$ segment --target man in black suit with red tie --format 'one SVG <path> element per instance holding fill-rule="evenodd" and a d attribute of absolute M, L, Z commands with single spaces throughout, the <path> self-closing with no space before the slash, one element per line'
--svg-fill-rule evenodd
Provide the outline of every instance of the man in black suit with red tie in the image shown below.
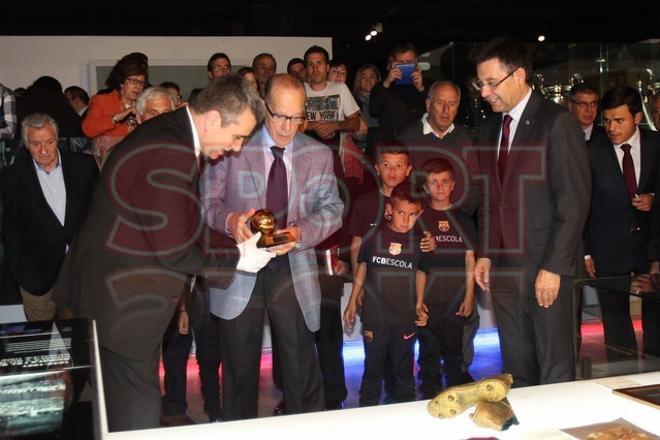
<path fill-rule="evenodd" d="M 649 273 L 652 263 L 657 267 L 657 252 L 652 243 L 652 218 L 659 206 L 653 202 L 660 175 L 660 135 L 655 132 L 640 129 L 638 125 L 643 121 L 642 102 L 639 93 L 631 87 L 616 87 L 606 92 L 601 101 L 603 121 L 607 136 L 589 144 L 589 155 L 592 179 L 591 209 L 587 226 L 585 268 L 590 277 L 600 277 Z M 629 356 L 636 357 L 637 346 L 630 314 L 629 297 L 599 290 L 598 296 L 600 302 L 608 360 Z M 660 317 L 656 305 L 650 302 L 643 302 L 644 353 L 660 356 L 657 321 Z"/>
<path fill-rule="evenodd" d="M 256 247 L 259 233 L 237 244 L 209 231 L 203 220 L 198 188 L 200 159 L 216 159 L 229 151 L 239 152 L 246 139 L 263 116 L 263 103 L 242 76 L 211 80 L 191 105 L 146 121 L 114 148 L 103 167 L 86 220 L 64 263 L 54 290 L 54 296 L 63 316 L 92 317 L 96 322 L 109 430 L 116 431 L 159 427 L 160 391 L 157 369 L 161 339 L 184 291 L 188 274 L 202 274 L 219 282 L 230 282 L 237 271 L 254 273 L 267 264 L 273 254 Z M 253 212 L 240 212 L 237 217 L 245 222 Z"/>
<path fill-rule="evenodd" d="M 504 371 L 512 373 L 516 387 L 574 380 L 575 373 L 573 321 L 574 317 L 573 285 L 576 263 L 577 246 L 581 238 L 589 207 L 590 183 L 587 153 L 583 134 L 574 117 L 566 110 L 532 91 L 529 82 L 531 75 L 531 57 L 523 43 L 506 37 L 489 41 L 473 55 L 478 80 L 473 84 L 496 113 L 482 124 L 479 146 L 480 176 L 485 185 L 479 211 L 480 229 L 479 258 L 475 267 L 475 280 L 487 293 L 491 289 L 500 340 Z"/>

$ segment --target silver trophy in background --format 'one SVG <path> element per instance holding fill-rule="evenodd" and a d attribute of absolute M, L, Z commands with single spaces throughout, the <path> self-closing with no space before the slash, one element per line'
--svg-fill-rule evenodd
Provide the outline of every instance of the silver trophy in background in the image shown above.
<path fill-rule="evenodd" d="M 546 86 L 544 78 L 542 74 L 538 73 L 534 75 L 532 83 L 532 88 L 542 94 L 543 97 L 565 107 L 568 105 L 569 99 L 570 91 L 573 86 L 585 82 L 581 74 L 575 72 L 569 79 L 568 84 L 564 84 L 558 83 Z"/>
<path fill-rule="evenodd" d="M 642 109 L 644 117 L 644 121 L 648 128 L 654 131 L 658 131 L 658 127 L 655 125 L 652 117 L 650 108 L 656 92 L 660 92 L 660 82 L 656 82 L 653 71 L 649 68 L 644 68 L 638 73 L 636 83 L 637 89 L 641 96 L 642 100 Z"/>

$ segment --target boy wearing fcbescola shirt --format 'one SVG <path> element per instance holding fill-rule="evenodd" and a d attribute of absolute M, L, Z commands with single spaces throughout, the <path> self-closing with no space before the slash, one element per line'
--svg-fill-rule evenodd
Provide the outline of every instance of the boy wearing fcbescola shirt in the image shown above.
<path fill-rule="evenodd" d="M 419 329 L 420 352 L 418 361 L 420 368 L 418 375 L 423 399 L 429 399 L 435 397 L 441 388 L 440 366 L 439 361 L 443 360 L 443 369 L 448 387 L 472 381 L 470 377 L 462 371 L 463 355 L 463 332 L 465 319 L 471 315 L 474 305 L 474 285 L 473 272 L 475 261 L 473 247 L 476 234 L 472 219 L 462 211 L 452 207 L 450 199 L 455 183 L 452 166 L 446 159 L 431 159 L 423 165 L 425 180 L 424 189 L 430 198 L 421 218 L 422 227 L 432 233 L 437 243 L 436 250 L 420 263 L 416 281 L 417 297 L 424 299 L 417 304 L 417 308 L 427 312 L 429 317 L 428 325 Z"/>
<path fill-rule="evenodd" d="M 423 211 L 420 197 L 414 193 L 409 183 L 405 182 L 396 186 L 386 207 L 391 216 L 391 221 L 380 226 L 375 233 L 362 243 L 358 259 L 358 265 L 349 302 L 344 313 L 344 321 L 348 331 L 352 330 L 357 310 L 360 291 L 364 288 L 361 318 L 362 322 L 365 359 L 359 402 L 360 406 L 379 405 L 386 358 L 391 359 L 397 386 L 396 394 L 397 400 L 402 402 L 415 400 L 413 369 L 413 356 L 415 337 L 417 330 L 416 325 L 426 325 L 427 314 L 421 308 L 416 315 L 416 305 L 423 300 L 415 296 L 415 274 L 422 254 L 419 249 L 419 240 L 414 231 L 415 223 Z"/>

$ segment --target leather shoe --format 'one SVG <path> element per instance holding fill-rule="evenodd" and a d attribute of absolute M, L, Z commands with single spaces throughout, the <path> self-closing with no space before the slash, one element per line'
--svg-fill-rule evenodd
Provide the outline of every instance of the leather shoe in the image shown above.
<path fill-rule="evenodd" d="M 506 398 L 498 402 L 478 402 L 475 407 L 476 409 L 474 413 L 470 415 L 470 418 L 480 427 L 492 429 L 498 431 L 504 431 L 513 425 L 517 425 L 519 423 L 508 400 Z"/>
<path fill-rule="evenodd" d="M 275 416 L 282 415 L 286 414 L 286 408 L 285 401 L 282 400 L 276 405 L 273 411 L 273 415 Z"/>
<path fill-rule="evenodd" d="M 511 374 L 503 374 L 496 376 L 489 377 L 469 384 L 455 386 L 448 388 L 439 394 L 430 401 L 427 407 L 429 413 L 433 416 L 441 418 L 447 418 L 455 416 L 461 413 L 479 401 L 492 402 L 497 402 L 503 400 L 506 396 L 513 381 Z"/>
<path fill-rule="evenodd" d="M 327 401 L 326 402 L 326 410 L 336 410 L 343 409 L 343 402 L 339 400 L 329 400 Z"/>
<path fill-rule="evenodd" d="M 166 415 L 162 414 L 160 418 L 160 425 L 164 427 L 180 426 L 197 424 L 196 422 L 186 414 L 182 414 Z"/>

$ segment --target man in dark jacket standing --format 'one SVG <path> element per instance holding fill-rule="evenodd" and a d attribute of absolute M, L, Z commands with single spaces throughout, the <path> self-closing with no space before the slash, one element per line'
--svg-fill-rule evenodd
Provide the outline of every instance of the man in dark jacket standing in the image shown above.
<path fill-rule="evenodd" d="M 25 116 L 22 122 L 22 132 L 25 148 L 19 150 L 15 163 L 4 171 L 2 182 L 2 201 L 4 210 L 2 236 L 11 272 L 19 286 L 27 318 L 31 321 L 54 319 L 56 307 L 52 299 L 52 289 L 68 248 L 82 225 L 98 175 L 98 168 L 89 155 L 58 152 L 58 125 L 52 117 L 41 112 Z"/>

